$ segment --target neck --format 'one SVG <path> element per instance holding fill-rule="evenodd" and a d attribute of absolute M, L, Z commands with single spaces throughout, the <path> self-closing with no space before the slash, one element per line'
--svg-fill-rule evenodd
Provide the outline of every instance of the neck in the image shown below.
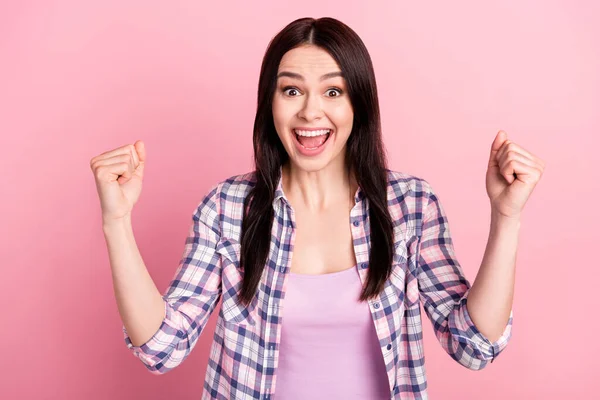
<path fill-rule="evenodd" d="M 317 212 L 339 206 L 341 204 L 354 204 L 354 195 L 358 187 L 353 173 L 347 170 L 343 165 L 331 164 L 322 169 L 315 171 L 311 171 L 303 170 L 289 160 L 282 168 L 282 183 L 284 192 L 290 202 L 307 210 Z"/>

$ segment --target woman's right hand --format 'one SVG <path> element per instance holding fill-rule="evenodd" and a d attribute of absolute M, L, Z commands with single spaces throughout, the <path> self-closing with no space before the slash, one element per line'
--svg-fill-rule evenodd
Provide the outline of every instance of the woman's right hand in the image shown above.
<path fill-rule="evenodd" d="M 137 202 L 141 193 L 144 168 L 146 159 L 146 154 L 144 144 L 140 139 L 133 144 L 125 145 L 93 157 L 90 162 L 90 167 L 94 173 L 96 185 L 101 205 L 103 223 L 110 223 L 131 215 L 132 208 Z"/>

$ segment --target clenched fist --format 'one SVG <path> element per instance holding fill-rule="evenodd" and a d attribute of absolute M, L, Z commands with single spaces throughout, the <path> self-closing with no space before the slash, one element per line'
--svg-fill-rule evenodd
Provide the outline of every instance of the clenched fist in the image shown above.
<path fill-rule="evenodd" d="M 133 145 L 129 144 L 106 152 L 92 158 L 90 162 L 90 166 L 94 174 L 102 211 L 102 219 L 104 224 L 116 221 L 130 215 L 133 207 L 138 201 L 141 191 L 146 154 L 143 141 L 138 140 Z"/>

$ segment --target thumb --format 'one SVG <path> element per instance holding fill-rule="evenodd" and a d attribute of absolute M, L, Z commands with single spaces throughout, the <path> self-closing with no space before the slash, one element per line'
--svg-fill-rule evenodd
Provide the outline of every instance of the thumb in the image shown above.
<path fill-rule="evenodd" d="M 139 160 L 139 164 L 137 168 L 136 169 L 135 173 L 139 174 L 142 178 L 145 165 L 146 157 L 146 152 L 144 142 L 140 140 L 139 140 L 134 143 L 134 146 L 137 153 Z"/>
<path fill-rule="evenodd" d="M 492 144 L 491 149 L 489 162 L 489 166 L 491 166 L 497 164 L 496 156 L 503 144 L 507 139 L 507 135 L 506 132 L 501 130 L 497 134 Z"/>

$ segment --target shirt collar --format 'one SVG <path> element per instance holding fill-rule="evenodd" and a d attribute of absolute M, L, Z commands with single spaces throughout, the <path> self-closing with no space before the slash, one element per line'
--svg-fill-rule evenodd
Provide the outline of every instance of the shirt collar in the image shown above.
<path fill-rule="evenodd" d="M 280 199 L 284 199 L 287 203 L 288 201 L 284 193 L 282 183 L 282 168 L 280 165 L 279 170 L 279 176 L 277 184 L 275 191 L 275 194 L 274 199 L 272 204 L 275 205 L 279 200 Z"/>
<path fill-rule="evenodd" d="M 281 199 L 285 200 L 285 202 L 289 204 L 289 202 L 284 193 L 282 183 L 282 168 L 280 165 L 279 170 L 279 176 L 277 184 L 275 191 L 274 199 L 272 203 L 273 207 Z M 359 186 L 354 194 L 355 204 L 359 203 L 364 197 L 364 194 L 362 190 Z"/>

